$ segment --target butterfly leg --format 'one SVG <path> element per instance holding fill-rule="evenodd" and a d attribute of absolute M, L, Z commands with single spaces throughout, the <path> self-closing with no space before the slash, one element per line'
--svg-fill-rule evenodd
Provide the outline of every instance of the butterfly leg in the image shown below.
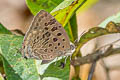
<path fill-rule="evenodd" d="M 64 68 L 67 60 L 69 56 L 67 56 L 66 58 L 65 56 L 65 61 L 60 63 L 59 67 Z M 63 56 L 62 59 L 64 58 Z"/>
<path fill-rule="evenodd" d="M 68 56 L 66 56 L 65 59 L 64 63 L 66 64 L 66 63 Z"/>
<path fill-rule="evenodd" d="M 57 63 L 58 57 L 57 57 L 54 65 L 58 64 Z"/>
<path fill-rule="evenodd" d="M 59 67 L 64 68 L 65 67 L 65 63 L 63 62 L 61 62 L 59 66 Z"/>
<path fill-rule="evenodd" d="M 72 59 L 72 55 L 70 55 L 70 62 Z"/>

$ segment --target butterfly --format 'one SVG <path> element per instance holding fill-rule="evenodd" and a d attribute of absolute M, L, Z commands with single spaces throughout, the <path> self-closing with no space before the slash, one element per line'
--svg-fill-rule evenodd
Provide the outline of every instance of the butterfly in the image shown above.
<path fill-rule="evenodd" d="M 30 26 L 28 30 L 25 35 L 22 45 L 21 54 L 22 52 L 23 57 L 29 58 L 33 58 L 38 60 L 42 60 L 43 62 L 44 63 L 42 64 L 47 63 L 51 61 L 57 57 L 66 55 L 71 49 L 70 41 L 68 36 L 61 24 L 50 14 L 47 12 L 43 10 L 41 10 L 34 18 L 31 25 Z"/>

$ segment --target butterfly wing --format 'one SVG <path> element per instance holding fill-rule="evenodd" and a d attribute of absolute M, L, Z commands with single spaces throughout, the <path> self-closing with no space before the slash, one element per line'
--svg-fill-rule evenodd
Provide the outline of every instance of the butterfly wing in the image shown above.
<path fill-rule="evenodd" d="M 70 49 L 70 42 L 68 37 L 64 29 L 60 23 L 51 15 L 47 12 L 43 10 L 41 10 L 34 18 L 32 23 L 25 36 L 24 39 L 22 47 L 22 52 L 23 56 L 26 56 L 28 58 L 32 58 L 44 60 L 52 60 L 58 56 L 64 55 L 66 50 Z"/>

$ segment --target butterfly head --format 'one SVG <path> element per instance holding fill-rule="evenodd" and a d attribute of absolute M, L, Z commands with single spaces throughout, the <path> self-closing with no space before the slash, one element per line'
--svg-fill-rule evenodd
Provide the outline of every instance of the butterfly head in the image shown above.
<path fill-rule="evenodd" d="M 72 54 L 75 50 L 75 45 L 74 44 L 70 42 L 70 48 L 64 52 L 67 53 L 64 55 L 72 55 Z"/>

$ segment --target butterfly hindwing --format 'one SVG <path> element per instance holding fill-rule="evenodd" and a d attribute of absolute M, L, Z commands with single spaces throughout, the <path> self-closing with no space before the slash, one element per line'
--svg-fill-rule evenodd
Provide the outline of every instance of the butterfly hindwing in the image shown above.
<path fill-rule="evenodd" d="M 70 49 L 70 42 L 68 37 L 64 29 L 60 23 L 50 14 L 47 12 L 43 10 L 41 10 L 34 18 L 32 23 L 30 27 L 25 35 L 22 48 L 22 54 L 28 58 L 32 58 L 44 60 L 51 60 L 58 56 L 64 55 L 65 53 L 63 52 L 69 49 Z"/>

